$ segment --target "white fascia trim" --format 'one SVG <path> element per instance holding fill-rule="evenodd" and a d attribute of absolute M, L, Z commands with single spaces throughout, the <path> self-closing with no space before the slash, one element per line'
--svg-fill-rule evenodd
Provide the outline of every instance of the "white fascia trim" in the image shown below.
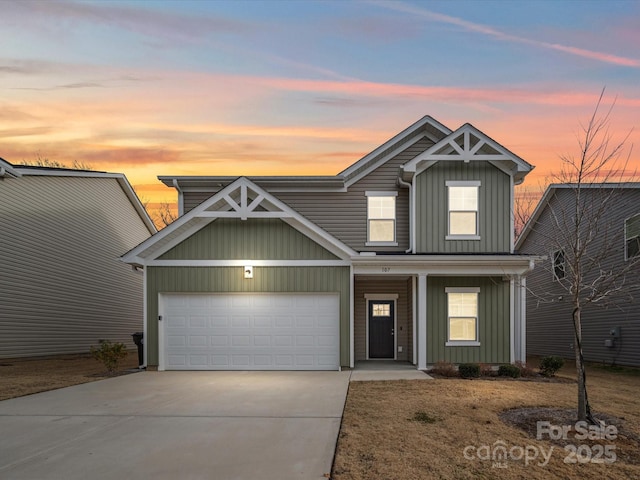
<path fill-rule="evenodd" d="M 249 265 L 256 267 L 334 267 L 350 266 L 351 262 L 347 260 L 253 260 L 249 259 L 237 260 L 156 260 L 147 261 L 144 265 L 154 267 L 242 267 Z"/>
<path fill-rule="evenodd" d="M 365 196 L 370 197 L 368 196 L 377 197 L 391 197 L 389 196 L 397 197 L 398 195 L 398 191 L 365 191 Z"/>
<path fill-rule="evenodd" d="M 480 288 L 478 287 L 445 287 L 445 293 L 480 293 Z"/>
<path fill-rule="evenodd" d="M 444 240 L 481 240 L 481 236 L 477 235 L 446 235 Z"/>
<path fill-rule="evenodd" d="M 481 185 L 481 181 L 477 180 L 470 180 L 466 181 L 445 181 L 445 185 L 448 187 L 480 187 Z"/>
<path fill-rule="evenodd" d="M 481 343 L 478 341 L 447 341 L 445 344 L 446 347 L 474 347 L 481 346 Z"/>

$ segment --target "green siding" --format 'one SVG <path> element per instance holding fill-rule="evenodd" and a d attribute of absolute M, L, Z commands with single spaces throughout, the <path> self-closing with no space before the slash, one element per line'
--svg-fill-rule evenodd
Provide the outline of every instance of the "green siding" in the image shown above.
<path fill-rule="evenodd" d="M 491 363 L 510 363 L 510 284 L 499 277 L 427 277 L 427 363 L 431 364 L 441 361 L 456 363 L 474 362 Z M 479 287 L 479 336 L 480 346 L 458 347 L 449 347 L 445 346 L 447 339 L 447 297 L 445 291 L 445 287 Z"/>
<path fill-rule="evenodd" d="M 260 259 L 279 260 L 283 259 L 300 260 L 304 259 L 325 260 L 335 260 L 337 257 L 280 219 L 254 219 L 242 220 L 234 218 L 222 218 L 212 222 L 161 256 L 161 260 L 178 260 L 195 259 L 199 260 L 214 259 Z"/>
<path fill-rule="evenodd" d="M 254 279 L 248 280 L 243 278 L 243 269 L 239 267 L 223 267 L 219 268 L 199 267 L 147 267 L 147 308 L 148 328 L 147 332 L 148 364 L 152 366 L 158 365 L 158 293 L 219 293 L 252 292 L 277 292 L 288 293 L 305 292 L 340 293 L 340 359 L 342 367 L 350 364 L 349 352 L 349 315 L 350 271 L 349 267 L 254 267 Z"/>
<path fill-rule="evenodd" d="M 511 226 L 510 177 L 497 168 L 485 161 L 475 161 L 468 163 L 457 161 L 441 161 L 418 175 L 416 181 L 416 252 L 421 253 L 510 253 Z M 459 181 L 462 180 L 479 180 L 481 184 L 479 191 L 479 233 L 482 240 L 445 240 L 447 229 L 448 203 L 446 181 Z"/>

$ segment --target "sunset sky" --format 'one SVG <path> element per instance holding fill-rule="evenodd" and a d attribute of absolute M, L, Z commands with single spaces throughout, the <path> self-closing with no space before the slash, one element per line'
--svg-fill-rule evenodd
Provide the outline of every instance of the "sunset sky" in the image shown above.
<path fill-rule="evenodd" d="M 615 100 L 610 132 L 620 140 L 633 129 L 628 140 L 633 167 L 640 168 L 640 1 L 360 1 L 245 1 L 126 1 L 0 1 L 0 156 L 15 165 L 41 156 L 67 164 L 77 160 L 100 170 L 125 173 L 142 198 L 152 204 L 175 201 L 175 192 L 158 182 L 157 175 L 334 175 L 428 113 L 453 130 L 467 121 L 537 167 L 525 184 L 538 185 L 559 163 L 559 155 L 577 153 L 580 124 L 587 121 L 604 86 L 607 106 Z"/>

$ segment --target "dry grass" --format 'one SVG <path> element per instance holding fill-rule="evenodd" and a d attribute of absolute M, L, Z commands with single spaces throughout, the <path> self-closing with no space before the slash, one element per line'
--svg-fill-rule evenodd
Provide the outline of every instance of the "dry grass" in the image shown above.
<path fill-rule="evenodd" d="M 535 439 L 518 427 L 503 422 L 498 415 L 505 410 L 527 407 L 575 408 L 577 388 L 570 369 L 565 368 L 560 375 L 566 378 L 564 382 L 549 382 L 443 379 L 429 381 L 357 382 L 351 383 L 338 443 L 332 478 L 336 480 L 383 479 L 547 479 L 551 478 L 618 479 L 640 478 L 640 376 L 614 373 L 598 368 L 589 368 L 587 380 L 592 407 L 595 412 L 616 417 L 623 422 L 617 440 L 603 442 L 614 444 L 618 460 L 609 464 L 588 463 L 580 464 L 563 463 L 568 454 L 563 443 Z M 490 460 L 466 459 L 463 452 L 466 446 L 493 446 L 499 440 L 505 442 L 509 448 L 530 446 L 547 451 L 554 446 L 550 461 L 544 466 L 538 465 L 545 460 L 540 457 L 526 465 L 524 460 L 507 459 L 501 469 Z M 593 447 L 594 442 L 575 440 L 576 447 L 583 443 Z"/>
<path fill-rule="evenodd" d="M 107 375 L 103 364 L 93 359 L 90 355 L 64 355 L 44 358 L 18 359 L 0 359 L 0 401 L 12 398 L 89 382 L 102 379 Z M 137 352 L 130 352 L 121 363 L 117 375 L 138 367 Z"/>

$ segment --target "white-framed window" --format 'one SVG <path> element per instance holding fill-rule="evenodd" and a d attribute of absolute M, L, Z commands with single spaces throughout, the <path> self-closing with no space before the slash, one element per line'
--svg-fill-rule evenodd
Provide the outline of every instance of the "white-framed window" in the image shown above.
<path fill-rule="evenodd" d="M 637 214 L 625 220 L 625 260 L 628 260 L 637 256 L 640 255 L 640 214 Z"/>
<path fill-rule="evenodd" d="M 396 240 L 396 204 L 397 192 L 377 192 L 367 191 L 365 194 L 367 198 L 367 245 L 397 245 Z"/>
<path fill-rule="evenodd" d="M 480 287 L 446 287 L 445 292 L 447 296 L 447 339 L 446 346 L 479 346 L 479 320 L 478 316 Z"/>
<path fill-rule="evenodd" d="M 481 185 L 481 181 L 446 181 L 448 205 L 448 233 L 446 239 L 451 240 L 457 240 L 461 239 L 472 240 L 479 240 L 479 189 Z"/>
<path fill-rule="evenodd" d="M 566 266 L 565 255 L 563 250 L 557 250 L 551 253 L 551 257 L 553 277 L 554 280 L 557 281 L 564 279 L 566 275 Z"/>

